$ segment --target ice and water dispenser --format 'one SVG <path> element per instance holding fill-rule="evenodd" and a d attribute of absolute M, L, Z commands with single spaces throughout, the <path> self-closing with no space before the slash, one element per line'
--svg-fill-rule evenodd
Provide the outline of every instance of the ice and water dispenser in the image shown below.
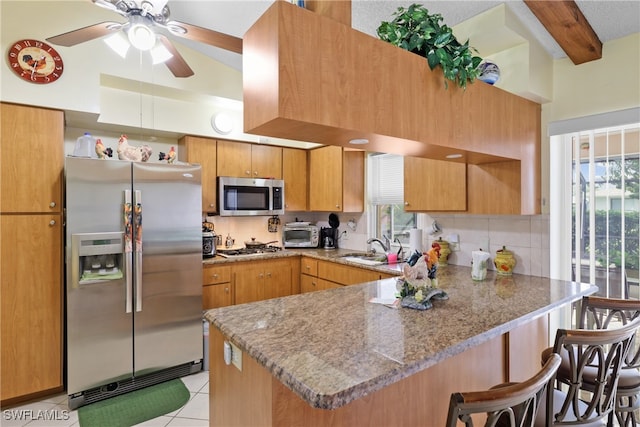
<path fill-rule="evenodd" d="M 125 260 L 124 259 L 124 232 L 108 232 L 106 233 L 82 233 L 72 234 L 71 256 L 72 268 L 72 283 L 74 287 L 81 285 L 102 282 L 110 280 L 118 280 L 124 277 Z"/>

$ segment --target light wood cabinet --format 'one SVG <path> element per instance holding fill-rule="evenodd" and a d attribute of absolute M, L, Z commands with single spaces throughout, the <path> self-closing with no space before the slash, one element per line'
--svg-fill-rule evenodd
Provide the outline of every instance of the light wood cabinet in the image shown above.
<path fill-rule="evenodd" d="M 432 211 L 465 211 L 467 207 L 467 168 L 465 164 L 424 158 L 410 157 L 404 157 L 404 209 L 409 212 Z"/>
<path fill-rule="evenodd" d="M 228 306 L 233 304 L 233 290 L 231 282 L 231 267 L 227 265 L 223 266 L 211 266 L 205 265 L 203 269 L 203 309 L 206 310 L 214 308 Z"/>
<path fill-rule="evenodd" d="M 216 167 L 217 167 L 216 152 L 216 140 L 205 138 L 190 136 L 185 136 L 179 140 L 178 157 L 180 161 L 201 164 L 202 200 L 202 212 L 216 212 L 217 208 Z"/>
<path fill-rule="evenodd" d="M 3 405 L 63 390 L 63 323 L 63 247 L 62 188 L 64 156 L 63 113 L 58 111 L 2 103 L 0 135 L 2 203 L 0 207 L 0 232 L 2 268 L 0 272 L 1 292 L 0 324 L 1 328 L 0 357 L 0 395 Z"/>
<path fill-rule="evenodd" d="M 442 70 L 424 67 L 424 58 L 346 26 L 342 22 L 296 7 L 288 2 L 275 2 L 243 36 L 243 77 L 244 127 L 246 132 L 275 137 L 348 147 L 353 138 L 367 138 L 367 151 L 444 160 L 447 155 L 460 154 L 476 175 L 482 175 L 490 190 L 510 199 L 509 210 L 514 206 L 521 215 L 539 214 L 541 210 L 541 104 L 478 81 L 464 90 L 450 83 L 446 88 Z M 504 213 L 498 202 L 490 207 L 482 193 L 469 202 L 469 213 L 498 211 Z M 315 40 L 313 50 L 300 43 L 301 38 Z M 376 67 L 371 67 L 371 58 L 375 58 Z M 402 78 L 397 78 L 397 70 L 402 70 Z M 344 57 L 353 58 L 347 65 Z M 477 194 L 476 187 L 469 194 Z"/>
<path fill-rule="evenodd" d="M 358 267 L 346 265 L 330 261 L 318 260 L 308 257 L 301 257 L 301 274 L 300 279 L 301 293 L 334 288 L 347 285 L 351 285 L 388 278 L 393 276 L 393 275 Z"/>
<path fill-rule="evenodd" d="M 327 146 L 309 150 L 309 210 L 316 211 L 360 212 L 364 211 L 364 151 L 347 149 L 335 146 Z"/>
<path fill-rule="evenodd" d="M 289 259 L 275 260 L 254 261 L 250 263 L 239 263 L 233 266 L 232 272 L 234 283 L 234 303 L 239 304 L 246 303 L 290 295 L 294 293 L 293 275 L 294 270 Z"/>
<path fill-rule="evenodd" d="M 307 151 L 302 149 L 288 148 L 283 148 L 282 165 L 282 177 L 285 183 L 285 209 L 288 211 L 304 211 L 308 210 L 308 170 Z"/>
<path fill-rule="evenodd" d="M 217 176 L 271 178 L 282 179 L 282 147 L 267 145 L 261 145 L 221 140 L 217 140 Z"/>
<path fill-rule="evenodd" d="M 59 111 L 1 103 L 1 143 L 0 169 L 2 176 L 0 183 L 0 192 L 2 196 L 2 213 L 62 213 L 63 194 L 62 185 L 64 161 L 63 143 L 64 139 L 64 120 L 63 113 Z"/>

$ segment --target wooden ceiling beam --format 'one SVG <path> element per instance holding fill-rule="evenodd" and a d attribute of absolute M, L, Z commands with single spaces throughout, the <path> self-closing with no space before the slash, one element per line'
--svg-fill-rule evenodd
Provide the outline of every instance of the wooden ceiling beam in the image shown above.
<path fill-rule="evenodd" d="M 567 55 L 576 65 L 602 58 L 602 43 L 581 11 L 575 1 L 545 0 L 524 0 L 524 2 L 561 47 Z"/>

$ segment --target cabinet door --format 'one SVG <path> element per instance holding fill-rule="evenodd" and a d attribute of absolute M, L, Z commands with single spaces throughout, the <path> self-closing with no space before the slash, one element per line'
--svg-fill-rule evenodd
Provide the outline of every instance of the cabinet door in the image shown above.
<path fill-rule="evenodd" d="M 318 286 L 320 290 L 326 290 L 330 289 L 339 288 L 343 286 L 342 284 L 327 280 L 323 279 L 318 279 Z"/>
<path fill-rule="evenodd" d="M 217 176 L 243 177 L 251 177 L 251 144 L 222 140 L 217 140 Z"/>
<path fill-rule="evenodd" d="M 282 171 L 283 178 L 285 182 L 285 209 L 288 211 L 305 211 L 308 209 L 307 196 L 307 177 L 308 173 L 307 164 L 307 150 L 288 148 L 283 148 Z"/>
<path fill-rule="evenodd" d="M 252 265 L 248 263 L 242 263 L 233 266 L 234 288 L 234 304 L 240 304 L 258 301 L 264 299 L 264 265 L 261 263 L 256 263 Z"/>
<path fill-rule="evenodd" d="M 302 274 L 301 277 L 301 293 L 311 292 L 315 291 L 320 290 L 319 286 L 318 285 L 318 278 L 313 276 L 305 275 L 307 274 Z"/>
<path fill-rule="evenodd" d="M 0 208 L 2 212 L 25 212 L 58 213 L 62 212 L 62 185 L 64 161 L 64 120 L 63 113 L 59 111 L 21 106 L 1 103 L 1 115 L 0 135 L 0 173 L 0 194 L 2 194 L 2 204 Z"/>
<path fill-rule="evenodd" d="M 301 261 L 301 273 L 313 276 L 317 276 L 318 272 L 318 260 L 311 258 L 302 256 Z"/>
<path fill-rule="evenodd" d="M 281 260 L 277 261 L 269 261 L 265 268 L 264 279 L 264 299 L 267 299 L 292 295 L 292 270 L 291 261 L 287 260 Z"/>
<path fill-rule="evenodd" d="M 361 150 L 353 150 L 343 149 L 343 201 L 342 212 L 364 212 L 364 186 L 365 178 L 364 174 L 365 166 L 365 153 Z"/>
<path fill-rule="evenodd" d="M 50 390 L 62 389 L 62 298 L 63 294 L 62 279 L 62 216 L 45 214 L 41 215 L 0 215 L 0 226 L 2 267 L 0 275 L 1 288 L 1 351 L 0 396 L 4 400 Z"/>
<path fill-rule="evenodd" d="M 309 209 L 312 211 L 342 211 L 342 188 L 343 166 L 342 147 L 336 146 L 328 146 L 315 149 L 309 151 Z"/>
<path fill-rule="evenodd" d="M 444 161 L 412 157 L 404 157 L 404 198 L 406 211 L 465 211 L 467 206 L 466 185 L 466 164 Z"/>
<path fill-rule="evenodd" d="M 233 301 L 230 283 L 220 283 L 222 284 L 208 285 L 203 287 L 203 310 L 232 305 Z"/>
<path fill-rule="evenodd" d="M 252 177 L 267 178 L 282 179 L 282 147 L 259 145 L 251 145 L 251 161 Z"/>
<path fill-rule="evenodd" d="M 208 265 L 203 266 L 203 285 L 209 285 L 230 282 L 231 278 L 231 267 L 227 265 L 214 266 Z"/>
<path fill-rule="evenodd" d="M 201 165 L 202 199 L 202 212 L 213 212 L 217 211 L 217 197 L 216 178 L 217 174 L 216 141 L 211 139 L 189 136 L 185 136 L 179 142 L 179 150 L 178 155 L 180 160 L 191 163 L 197 163 Z"/>

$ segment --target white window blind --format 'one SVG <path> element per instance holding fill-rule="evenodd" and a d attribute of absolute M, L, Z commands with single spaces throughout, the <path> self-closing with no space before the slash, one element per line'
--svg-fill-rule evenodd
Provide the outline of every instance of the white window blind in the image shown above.
<path fill-rule="evenodd" d="M 368 169 L 368 181 L 369 185 L 368 190 L 368 198 L 370 204 L 378 205 L 391 204 L 402 204 L 404 200 L 404 187 L 403 183 L 404 177 L 404 162 L 402 156 L 389 154 L 372 154 L 369 156 Z"/>

